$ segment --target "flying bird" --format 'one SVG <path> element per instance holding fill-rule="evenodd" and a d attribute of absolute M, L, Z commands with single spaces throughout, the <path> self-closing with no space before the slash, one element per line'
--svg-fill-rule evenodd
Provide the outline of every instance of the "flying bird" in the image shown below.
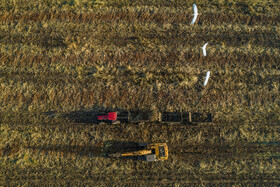
<path fill-rule="evenodd" d="M 210 71 L 207 71 L 206 77 L 205 78 L 204 85 L 205 87 L 209 79 L 210 75 Z"/>
<path fill-rule="evenodd" d="M 193 16 L 194 16 L 192 20 L 191 24 L 194 24 L 197 18 L 198 14 L 198 10 L 196 4 L 193 4 L 193 9 L 194 13 Z"/>
<path fill-rule="evenodd" d="M 206 45 L 205 43 L 203 47 L 201 47 L 203 51 L 203 55 L 206 56 L 206 47 L 208 44 L 207 42 Z"/>

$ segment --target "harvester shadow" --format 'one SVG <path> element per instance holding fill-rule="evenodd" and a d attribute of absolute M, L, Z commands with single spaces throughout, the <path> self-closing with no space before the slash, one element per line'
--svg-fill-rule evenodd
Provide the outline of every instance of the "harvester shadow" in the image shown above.
<path fill-rule="evenodd" d="M 118 153 L 116 152 L 121 153 L 126 152 L 139 150 L 138 142 L 126 141 L 122 141 L 108 140 L 110 141 L 105 141 L 103 145 L 104 145 L 103 148 L 104 153 L 109 154 Z"/>
<path fill-rule="evenodd" d="M 103 150 L 103 154 L 109 157 L 110 154 L 120 153 L 124 153 L 136 151 L 143 149 L 144 148 L 139 147 L 139 143 L 138 142 L 126 141 L 120 141 L 110 140 L 104 142 Z M 110 159 L 128 160 L 137 160 L 137 156 L 124 156 L 126 157 L 112 158 Z"/>
<path fill-rule="evenodd" d="M 61 153 L 64 155 L 72 154 L 81 156 L 82 157 L 100 157 L 109 158 L 110 154 L 127 152 L 139 150 L 139 147 L 137 142 L 124 141 L 120 141 L 108 140 L 110 141 L 105 141 L 102 146 L 80 146 L 62 145 L 56 144 L 58 145 L 51 145 L 33 146 L 29 146 L 24 148 L 30 149 L 34 151 L 39 151 L 39 153 L 43 153 L 47 155 L 49 155 L 53 153 Z M 123 159 L 137 159 L 133 157 L 126 157 L 124 158 L 120 158 Z"/>
<path fill-rule="evenodd" d="M 73 154 L 78 155 L 84 157 L 106 157 L 103 153 L 103 149 L 102 147 L 90 146 L 80 146 L 62 145 L 53 145 L 51 146 L 47 145 L 44 145 L 40 146 L 29 146 L 24 148 L 30 149 L 35 151 L 39 151 L 39 153 L 44 153 L 47 155 L 51 154 L 52 153 L 61 153 L 65 155 L 69 154 Z"/>

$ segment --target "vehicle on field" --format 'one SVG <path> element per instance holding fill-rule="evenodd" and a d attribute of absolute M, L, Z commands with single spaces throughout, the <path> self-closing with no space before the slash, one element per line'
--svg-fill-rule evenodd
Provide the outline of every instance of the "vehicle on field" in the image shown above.
<path fill-rule="evenodd" d="M 149 111 L 115 111 L 117 112 L 112 112 L 104 113 L 104 114 L 97 117 L 99 122 L 103 121 L 104 122 L 113 123 L 111 124 L 130 123 L 136 123 L 155 122 L 173 124 L 190 124 L 205 123 L 212 122 L 212 117 L 211 113 L 188 112 L 169 112 Z"/>
<path fill-rule="evenodd" d="M 108 157 L 114 158 L 127 157 L 137 157 L 138 160 L 141 160 L 149 162 L 159 161 L 163 161 L 168 159 L 168 148 L 166 143 L 139 143 L 138 146 L 138 150 L 134 151 L 133 151 L 118 153 L 109 154 Z"/>

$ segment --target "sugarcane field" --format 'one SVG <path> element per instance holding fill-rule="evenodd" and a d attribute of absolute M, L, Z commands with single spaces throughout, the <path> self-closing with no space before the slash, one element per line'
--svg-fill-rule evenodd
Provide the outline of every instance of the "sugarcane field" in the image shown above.
<path fill-rule="evenodd" d="M 1 0 L 0 5 L 0 186 L 179 186 L 280 186 L 280 1 L 274 0 L 133 0 Z"/>

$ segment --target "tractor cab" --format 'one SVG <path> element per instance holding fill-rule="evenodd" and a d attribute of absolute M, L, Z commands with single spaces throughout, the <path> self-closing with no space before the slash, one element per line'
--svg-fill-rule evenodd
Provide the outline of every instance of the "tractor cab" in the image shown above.
<path fill-rule="evenodd" d="M 109 112 L 109 113 L 102 115 L 98 115 L 97 117 L 98 121 L 112 122 L 110 123 L 115 124 L 119 123 L 118 119 L 117 121 L 117 112 Z"/>

